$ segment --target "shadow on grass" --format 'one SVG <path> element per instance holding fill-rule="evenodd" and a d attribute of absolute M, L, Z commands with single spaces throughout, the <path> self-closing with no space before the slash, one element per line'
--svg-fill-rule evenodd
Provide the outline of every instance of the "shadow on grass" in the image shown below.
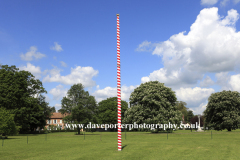
<path fill-rule="evenodd" d="M 91 136 L 100 135 L 102 134 L 85 134 L 85 136 L 89 136 L 90 135 Z M 80 136 L 84 136 L 84 134 L 76 134 L 74 135 Z"/>
<path fill-rule="evenodd" d="M 10 140 L 13 139 L 11 140 L 16 139 L 22 139 L 20 138 L 4 138 L 4 140 Z M 1 141 L 3 138 L 0 138 Z"/>
<path fill-rule="evenodd" d="M 40 134 L 20 134 L 18 135 L 13 135 L 16 136 L 39 136 Z M 41 135 L 42 135 L 43 134 L 41 134 Z"/>
<path fill-rule="evenodd" d="M 123 147 L 122 145 L 122 151 L 126 146 L 128 145 L 124 145 Z"/>

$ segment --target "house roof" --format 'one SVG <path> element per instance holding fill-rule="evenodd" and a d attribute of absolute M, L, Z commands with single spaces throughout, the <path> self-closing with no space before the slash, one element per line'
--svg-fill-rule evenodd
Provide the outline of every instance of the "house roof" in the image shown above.
<path fill-rule="evenodd" d="M 61 119 L 65 117 L 66 116 L 71 115 L 69 113 L 65 113 L 63 114 L 55 112 L 51 114 L 53 115 L 50 116 L 50 119 L 57 118 Z"/>

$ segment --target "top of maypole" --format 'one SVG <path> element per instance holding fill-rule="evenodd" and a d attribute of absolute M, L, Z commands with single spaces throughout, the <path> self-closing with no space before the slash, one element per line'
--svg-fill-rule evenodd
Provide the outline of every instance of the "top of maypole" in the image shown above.
<path fill-rule="evenodd" d="M 119 14 L 116 14 L 117 17 L 119 17 Z"/>

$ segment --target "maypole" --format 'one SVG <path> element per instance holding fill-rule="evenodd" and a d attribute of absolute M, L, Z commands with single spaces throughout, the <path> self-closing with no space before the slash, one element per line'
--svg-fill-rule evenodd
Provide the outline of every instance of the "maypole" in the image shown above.
<path fill-rule="evenodd" d="M 118 151 L 121 151 L 122 147 L 121 149 L 121 84 L 120 67 L 120 33 L 119 18 L 119 14 L 117 14 L 117 91 L 118 107 Z"/>

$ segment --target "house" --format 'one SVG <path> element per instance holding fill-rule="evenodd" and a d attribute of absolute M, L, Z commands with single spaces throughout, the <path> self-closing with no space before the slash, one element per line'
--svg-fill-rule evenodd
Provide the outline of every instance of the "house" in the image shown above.
<path fill-rule="evenodd" d="M 46 121 L 46 126 L 45 126 L 48 130 L 50 129 L 50 125 L 56 126 L 54 128 L 58 129 L 56 128 L 60 127 L 60 129 L 64 129 L 65 124 L 63 120 L 63 118 L 71 114 L 67 113 L 65 113 L 63 114 L 55 112 L 54 112 L 48 120 L 46 120 L 47 122 Z"/>

